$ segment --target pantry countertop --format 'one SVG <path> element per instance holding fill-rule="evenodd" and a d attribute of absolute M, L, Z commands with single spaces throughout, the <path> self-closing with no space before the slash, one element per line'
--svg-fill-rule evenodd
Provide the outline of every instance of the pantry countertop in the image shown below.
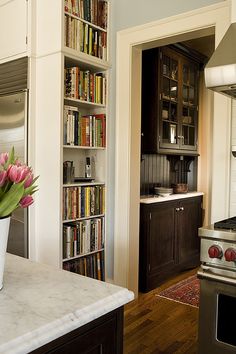
<path fill-rule="evenodd" d="M 202 192 L 188 192 L 190 193 L 180 194 L 172 194 L 168 196 L 164 197 L 156 195 L 145 196 L 141 196 L 140 201 L 140 203 L 147 204 L 158 203 L 163 202 L 170 201 L 187 198 L 195 197 L 204 195 L 204 193 Z"/>

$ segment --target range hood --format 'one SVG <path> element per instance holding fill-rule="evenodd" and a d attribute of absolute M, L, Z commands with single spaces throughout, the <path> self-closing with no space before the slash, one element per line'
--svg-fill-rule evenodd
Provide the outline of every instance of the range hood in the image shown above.
<path fill-rule="evenodd" d="M 205 68 L 205 79 L 206 87 L 215 91 L 226 95 L 236 99 L 236 23 L 232 23 L 221 41 L 207 64 Z"/>

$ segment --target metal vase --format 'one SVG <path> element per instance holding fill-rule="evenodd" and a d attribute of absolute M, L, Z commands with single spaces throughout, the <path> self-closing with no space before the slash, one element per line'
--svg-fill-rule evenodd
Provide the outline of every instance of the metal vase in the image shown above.
<path fill-rule="evenodd" d="M 10 220 L 10 216 L 3 218 L 0 219 L 0 291 L 3 287 L 3 278 L 5 262 L 5 258 L 7 246 L 9 232 Z"/>

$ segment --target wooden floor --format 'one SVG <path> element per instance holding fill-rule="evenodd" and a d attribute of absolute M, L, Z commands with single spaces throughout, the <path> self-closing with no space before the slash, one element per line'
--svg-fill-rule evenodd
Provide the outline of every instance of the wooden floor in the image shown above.
<path fill-rule="evenodd" d="M 155 296 L 162 290 L 187 277 L 196 273 L 196 269 L 181 274 L 154 290 L 146 294 L 140 294 L 138 298 L 129 304 L 125 306 L 125 319 L 124 342 L 124 354 L 197 354 L 197 333 L 198 309 L 191 306 L 182 304 Z"/>

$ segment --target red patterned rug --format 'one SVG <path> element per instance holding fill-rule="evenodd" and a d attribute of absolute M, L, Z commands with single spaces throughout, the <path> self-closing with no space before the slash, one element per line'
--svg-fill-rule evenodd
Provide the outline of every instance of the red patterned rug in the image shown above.
<path fill-rule="evenodd" d="M 158 294 L 155 295 L 158 296 L 172 300 L 181 303 L 190 305 L 195 307 L 199 307 L 199 302 L 200 284 L 199 280 L 196 275 L 189 277 L 166 289 L 162 291 Z"/>

